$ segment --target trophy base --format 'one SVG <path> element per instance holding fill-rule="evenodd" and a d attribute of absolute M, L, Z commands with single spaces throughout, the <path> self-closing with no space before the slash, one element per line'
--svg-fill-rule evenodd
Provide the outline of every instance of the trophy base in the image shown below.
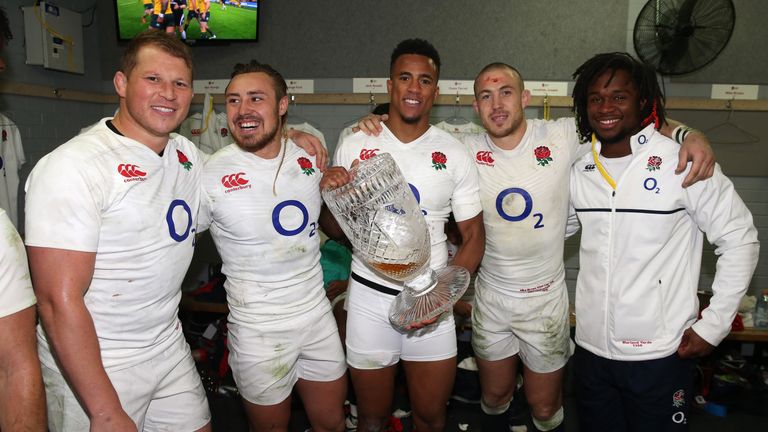
<path fill-rule="evenodd" d="M 431 278 L 435 283 L 421 289 L 415 288 L 406 283 L 402 292 L 396 296 L 389 310 L 389 319 L 391 324 L 400 331 L 408 331 L 407 326 L 434 318 L 447 311 L 451 310 L 453 306 L 461 297 L 469 286 L 470 274 L 465 268 L 457 266 L 449 266 L 436 271 L 430 270 Z"/>

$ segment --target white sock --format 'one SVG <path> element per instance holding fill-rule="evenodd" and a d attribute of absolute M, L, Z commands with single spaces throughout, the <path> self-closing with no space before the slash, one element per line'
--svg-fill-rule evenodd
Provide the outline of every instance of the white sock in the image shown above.
<path fill-rule="evenodd" d="M 563 422 L 564 418 L 564 410 L 562 405 L 557 412 L 553 416 L 548 419 L 544 420 L 539 420 L 533 416 L 533 423 L 538 430 L 544 432 L 549 431 L 558 427 Z"/>
<path fill-rule="evenodd" d="M 511 399 L 507 403 L 497 407 L 492 407 L 488 406 L 482 398 L 480 403 L 482 411 L 486 414 L 491 415 L 499 415 L 505 413 L 509 408 L 511 404 Z"/>

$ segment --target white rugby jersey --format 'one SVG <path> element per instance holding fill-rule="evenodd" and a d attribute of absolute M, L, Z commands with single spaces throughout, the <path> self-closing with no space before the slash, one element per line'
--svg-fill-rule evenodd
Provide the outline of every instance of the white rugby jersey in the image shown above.
<path fill-rule="evenodd" d="M 180 287 L 192 257 L 195 234 L 195 220 L 199 208 L 202 162 L 196 147 L 185 138 L 173 133 L 161 157 L 145 145 L 111 131 L 103 118 L 96 126 L 72 139 L 41 159 L 29 176 L 26 187 L 26 245 L 96 253 L 94 274 L 84 300 L 94 322 L 105 368 L 116 370 L 134 365 L 158 355 L 181 331 L 177 315 L 181 294 Z M 40 327 L 41 359 L 47 367 L 57 368 L 46 344 L 43 331 Z"/>
<path fill-rule="evenodd" d="M 446 236 L 444 232 L 444 224 L 452 211 L 457 222 L 468 220 L 481 212 L 477 173 L 466 147 L 446 132 L 432 126 L 420 137 L 410 143 L 403 143 L 382 123 L 383 130 L 378 137 L 368 136 L 361 132 L 348 136 L 336 151 L 334 159 L 336 165 L 349 168 L 355 159 L 364 160 L 381 153 L 390 153 L 413 191 L 425 217 L 431 235 L 431 267 L 435 269 L 445 267 L 447 260 Z M 395 289 L 403 287 L 383 279 L 365 265 L 363 260 L 355 254 L 353 258 L 352 270 L 364 277 Z"/>
<path fill-rule="evenodd" d="M 486 237 L 485 253 L 478 274 L 478 280 L 483 286 L 509 295 L 522 297 L 542 294 L 552 289 L 563 286 L 564 274 L 563 253 L 566 222 L 568 215 L 570 167 L 579 155 L 588 150 L 588 146 L 580 145 L 573 118 L 565 118 L 554 121 L 528 119 L 525 135 L 514 150 L 504 150 L 496 146 L 486 134 L 467 136 L 464 141 L 471 151 L 478 171 Z"/>
<path fill-rule="evenodd" d="M 632 160 L 621 176 L 615 179 L 615 191 L 603 175 L 591 153 L 580 158 L 571 170 L 571 200 L 582 229 L 579 272 L 576 291 L 577 344 L 603 358 L 622 360 L 643 360 L 663 358 L 677 351 L 684 330 L 692 325 L 695 332 L 712 345 L 716 345 L 728 334 L 740 300 L 747 288 L 757 262 L 759 245 L 751 214 L 718 166 L 711 178 L 683 189 L 682 183 L 687 171 L 679 175 L 674 173 L 678 160 L 679 146 L 656 131 L 650 125 L 631 138 Z M 712 287 L 714 295 L 698 321 L 697 291 L 704 234 L 716 247 L 715 252 L 719 257 Z M 600 153 L 600 143 L 596 143 L 596 153 Z"/>
<path fill-rule="evenodd" d="M 14 226 L 18 228 L 18 218 L 19 214 L 18 207 L 19 170 L 26 161 L 22 145 L 22 141 L 18 127 L 8 118 L 0 113 L 0 208 L 5 209 L 8 217 Z"/>
<path fill-rule="evenodd" d="M 225 283 L 230 304 L 236 306 L 257 305 L 264 313 L 249 319 L 269 322 L 272 316 L 291 317 L 317 306 L 325 297 L 319 251 L 320 243 L 318 220 L 322 203 L 319 187 L 321 173 L 313 164 L 314 159 L 289 140 L 275 159 L 263 159 L 232 144 L 213 155 L 206 164 L 203 183 L 204 194 L 200 220 L 200 231 L 209 228 L 223 262 L 222 272 L 228 277 Z"/>
<path fill-rule="evenodd" d="M 13 226 L 5 211 L 0 208 L 0 231 L 2 235 L 0 239 L 0 318 L 5 317 L 20 311 L 36 303 L 36 299 L 34 294 L 28 269 L 27 259 L 23 242 Z"/>

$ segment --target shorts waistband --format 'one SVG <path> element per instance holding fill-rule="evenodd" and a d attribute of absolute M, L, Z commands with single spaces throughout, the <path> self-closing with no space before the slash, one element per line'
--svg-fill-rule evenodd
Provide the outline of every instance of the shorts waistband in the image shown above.
<path fill-rule="evenodd" d="M 353 272 L 351 274 L 351 278 L 359 283 L 377 291 L 388 295 L 395 296 L 399 294 L 399 291 L 382 285 L 375 282 L 367 279 Z"/>

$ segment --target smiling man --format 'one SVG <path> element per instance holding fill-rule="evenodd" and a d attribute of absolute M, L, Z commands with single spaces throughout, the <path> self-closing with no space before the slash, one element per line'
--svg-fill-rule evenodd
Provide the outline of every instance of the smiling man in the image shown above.
<path fill-rule="evenodd" d="M 390 78 L 387 84 L 390 97 L 389 118 L 384 122 L 382 134 L 376 138 L 360 132 L 349 136 L 339 146 L 334 159 L 337 166 L 327 171 L 320 186 L 339 186 L 349 180 L 346 171 L 356 160 L 363 160 L 381 153 L 390 153 L 414 192 L 425 216 L 431 235 L 431 267 L 437 270 L 447 264 L 447 250 L 444 229 L 449 213 L 453 212 L 464 240 L 452 263 L 474 272 L 482 256 L 484 239 L 476 170 L 464 147 L 447 133 L 429 125 L 429 114 L 438 92 L 437 84 L 440 70 L 440 58 L 434 47 L 420 38 L 402 41 L 394 50 L 390 60 Z M 403 285 L 383 278 L 366 266 L 361 258 L 354 254 L 348 298 L 347 340 L 347 358 L 358 402 L 358 430 L 381 431 L 390 413 L 397 363 L 402 361 L 406 374 L 415 427 L 418 431 L 443 431 L 445 426 L 446 403 L 451 391 L 455 374 L 457 349 L 453 316 L 447 313 L 436 323 L 421 330 L 401 332 L 392 327 L 388 319 L 389 306 Z"/>
<path fill-rule="evenodd" d="M 569 311 L 563 259 L 564 236 L 569 204 L 568 190 L 570 165 L 590 149 L 580 142 L 573 117 L 554 120 L 525 119 L 524 111 L 531 99 L 520 72 L 508 64 L 496 62 L 487 65 L 478 74 L 474 82 L 475 98 L 473 106 L 488 133 L 466 135 L 463 141 L 474 157 L 478 171 L 486 239 L 485 252 L 475 284 L 475 303 L 472 311 L 473 329 L 472 341 L 481 380 L 481 426 L 484 431 L 508 431 L 510 426 L 526 426 L 529 430 L 550 431 L 565 430 L 562 396 L 563 370 L 572 352 L 568 316 Z M 694 161 L 691 170 L 686 173 L 686 181 L 691 182 L 707 177 L 714 168 L 711 151 L 704 137 L 692 132 L 681 149 L 678 167 L 684 166 L 689 154 Z M 525 383 L 523 387 L 532 414 L 529 419 L 521 405 L 513 404 L 518 372 L 521 368 Z M 361 130 L 373 133 L 372 127 L 380 127 L 373 117 L 360 122 Z M 667 124 L 662 132 L 671 135 L 674 130 Z"/>
<path fill-rule="evenodd" d="M 580 431 L 660 431 L 687 430 L 687 414 L 693 394 L 694 358 L 706 355 L 728 334 L 740 300 L 746 290 L 757 262 L 759 245 L 751 214 L 717 164 L 713 176 L 683 189 L 674 171 L 680 147 L 657 131 L 665 120 L 664 99 L 653 71 L 624 52 L 595 55 L 576 70 L 573 97 L 579 135 L 592 138 L 593 151 L 579 159 L 571 169 L 571 202 L 583 230 L 580 248 L 580 267 L 576 290 L 576 348 L 574 367 L 578 393 Z M 704 234 L 716 247 L 717 269 L 712 286 L 713 296 L 709 306 L 699 314 L 697 294 Z"/>
<path fill-rule="evenodd" d="M 181 293 L 180 286 L 192 258 L 203 163 L 195 146 L 185 138 L 171 133 L 187 115 L 192 96 L 192 59 L 188 48 L 172 35 L 150 29 L 133 40 L 124 51 L 121 70 L 114 75 L 113 82 L 120 101 L 119 112 L 57 148 L 38 163 L 28 178 L 26 205 L 26 240 L 33 284 L 38 300 L 42 324 L 37 330 L 48 406 L 49 430 L 56 431 L 210 430 L 210 414 L 204 390 L 177 317 Z"/>
<path fill-rule="evenodd" d="M 204 192 L 199 224 L 201 230 L 209 228 L 222 260 L 229 308 L 228 329 L 229 363 L 242 398 L 252 431 L 286 431 L 289 423 L 292 389 L 297 389 L 313 429 L 320 432 L 342 431 L 344 427 L 343 403 L 347 387 L 344 355 L 330 303 L 325 294 L 320 258 L 320 239 L 318 224 L 322 202 L 319 187 L 321 172 L 310 163 L 309 155 L 285 136 L 286 114 L 288 107 L 287 86 L 282 76 L 270 66 L 253 61 L 248 64 L 237 64 L 225 93 L 228 125 L 235 143 L 218 151 L 206 163 L 203 178 Z"/>

